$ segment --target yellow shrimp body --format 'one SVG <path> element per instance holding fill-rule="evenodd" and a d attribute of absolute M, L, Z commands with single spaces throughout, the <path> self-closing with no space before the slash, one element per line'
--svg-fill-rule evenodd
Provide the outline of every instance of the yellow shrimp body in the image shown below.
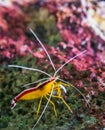
<path fill-rule="evenodd" d="M 37 114 L 38 115 L 41 105 L 42 99 L 44 96 L 48 101 L 48 96 L 50 96 L 50 95 L 53 87 L 53 91 L 52 98 L 57 98 L 61 99 L 69 110 L 71 110 L 70 106 L 66 103 L 61 94 L 61 86 L 60 88 L 61 84 L 63 86 L 69 86 L 69 85 L 62 82 L 61 81 L 59 82 L 55 81 L 59 78 L 58 77 L 56 78 L 52 78 L 45 82 L 38 85 L 37 87 L 32 87 L 34 88 L 27 89 L 23 91 L 14 98 L 12 102 L 11 107 L 13 109 L 18 101 L 23 100 L 30 100 L 40 98 L 40 102 L 38 107 Z M 50 102 L 53 106 L 55 115 L 57 116 L 56 109 L 55 110 L 55 105 L 51 100 Z"/>
<path fill-rule="evenodd" d="M 13 99 L 15 103 L 19 101 L 20 100 L 30 100 L 34 99 L 39 98 L 46 95 L 46 94 L 50 93 L 52 88 L 52 84 L 54 83 L 55 79 L 53 78 L 43 83 L 38 85 L 38 86 L 31 88 L 27 89 L 23 91 L 19 94 Z"/>
<path fill-rule="evenodd" d="M 39 84 L 39 86 L 34 88 L 28 89 L 27 89 L 21 93 L 19 94 L 24 95 L 19 98 L 19 100 L 30 100 L 39 98 L 46 95 L 51 92 L 53 83 L 55 82 L 53 81 L 49 81 L 47 84 L 47 81 L 45 85 L 41 84 Z M 42 87 L 42 85 L 43 85 L 43 86 Z M 23 93 L 25 94 L 22 94 Z"/>

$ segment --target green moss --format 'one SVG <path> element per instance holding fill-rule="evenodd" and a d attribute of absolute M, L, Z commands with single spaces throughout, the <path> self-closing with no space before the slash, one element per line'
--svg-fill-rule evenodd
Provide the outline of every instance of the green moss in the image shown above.
<path fill-rule="evenodd" d="M 41 41 L 43 41 L 43 43 L 46 43 L 50 45 L 57 46 L 60 41 L 62 41 L 62 39 L 59 32 L 58 31 L 57 27 L 56 26 L 56 20 L 54 16 L 54 15 L 49 14 L 48 10 L 45 8 L 41 7 L 38 11 L 34 10 L 33 9 L 31 13 L 29 13 L 29 18 L 27 23 L 30 27 L 31 25 L 31 27 L 38 36 Z"/>

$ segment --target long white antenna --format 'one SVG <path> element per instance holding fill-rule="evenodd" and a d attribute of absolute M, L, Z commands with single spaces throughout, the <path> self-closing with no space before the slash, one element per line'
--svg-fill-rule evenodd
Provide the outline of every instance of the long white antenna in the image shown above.
<path fill-rule="evenodd" d="M 44 78 L 39 80 L 38 80 L 24 85 L 20 87 L 23 87 L 21 88 L 25 87 L 26 88 L 28 86 L 41 82 L 45 80 L 48 80 L 50 78 Z"/>
<path fill-rule="evenodd" d="M 58 68 L 54 74 L 54 78 L 57 74 L 64 66 L 77 57 L 85 53 L 87 50 L 84 50 L 84 51 L 71 58 L 60 67 Z"/>
<path fill-rule="evenodd" d="M 43 111 L 37 121 L 34 125 L 32 129 L 33 130 L 34 130 L 34 129 L 39 122 L 43 115 L 51 99 L 53 92 L 54 86 L 53 86 L 48 100 L 45 106 Z"/>
<path fill-rule="evenodd" d="M 51 58 L 43 44 L 34 32 L 30 27 L 29 29 L 30 31 L 40 44 L 44 50 L 49 59 L 54 70 L 55 72 L 56 70 Z"/>
<path fill-rule="evenodd" d="M 84 99 L 88 106 L 90 106 L 87 99 L 86 98 L 82 92 L 77 88 L 68 82 L 64 81 L 66 80 L 60 79 L 59 80 L 69 85 L 79 92 Z"/>
<path fill-rule="evenodd" d="M 8 67 L 20 68 L 23 69 L 30 70 L 42 73 L 50 77 L 52 77 L 52 76 L 45 72 L 41 70 L 32 68 L 25 67 L 17 65 L 8 65 Z"/>

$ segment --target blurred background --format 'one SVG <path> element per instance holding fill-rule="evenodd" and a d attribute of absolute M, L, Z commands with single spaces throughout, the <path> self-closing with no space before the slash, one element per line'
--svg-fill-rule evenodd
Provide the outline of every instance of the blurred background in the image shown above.
<path fill-rule="evenodd" d="M 42 118 L 39 123 L 36 127 L 36 130 L 101 130 L 105 130 L 105 1 L 103 0 L 20 0 L 0 0 L 0 130 L 31 130 L 34 124 L 37 120 L 36 115 L 37 107 L 40 99 L 29 101 L 22 101 L 18 102 L 16 107 L 11 111 L 11 103 L 12 99 L 26 88 L 22 86 L 28 83 L 33 82 L 46 77 L 46 76 L 40 73 L 16 68 L 9 68 L 8 65 L 12 64 L 19 65 L 32 68 L 36 68 L 44 71 L 52 75 L 54 72 L 50 62 L 43 49 L 38 42 L 33 36 L 31 32 L 29 31 L 29 27 L 33 29 L 33 30 L 42 42 L 51 57 L 56 69 L 58 68 L 69 59 L 83 51 L 87 49 L 87 52 L 81 56 L 73 60 L 67 65 L 59 72 L 60 77 L 66 81 L 69 82 L 79 89 L 86 97 L 91 107 L 88 107 L 82 96 L 75 90 L 71 87 L 66 88 L 68 91 L 66 95 L 62 94 L 67 103 L 71 106 L 73 113 L 72 115 L 61 101 L 62 100 L 52 99 L 54 101 L 58 115 L 58 117 L 55 117 L 52 106 L 49 104 Z M 43 110 L 47 101 L 44 99 L 41 106 L 40 115 Z M 38 84 L 34 84 L 27 88 L 34 87 Z"/>

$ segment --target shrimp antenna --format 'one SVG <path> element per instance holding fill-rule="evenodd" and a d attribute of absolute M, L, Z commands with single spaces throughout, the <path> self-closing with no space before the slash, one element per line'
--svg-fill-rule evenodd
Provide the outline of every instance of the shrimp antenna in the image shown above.
<path fill-rule="evenodd" d="M 34 31 L 30 28 L 29 29 L 30 31 L 40 44 L 42 48 L 43 48 L 45 52 L 48 57 L 48 59 L 49 59 L 52 66 L 55 72 L 56 70 L 54 64 L 52 61 L 52 60 L 46 49 L 43 44 L 37 36 Z"/>
<path fill-rule="evenodd" d="M 45 78 L 38 80 L 34 82 L 29 83 L 22 86 L 22 88 L 26 87 L 25 88 L 28 86 L 41 82 L 45 80 L 48 80 L 50 78 Z"/>
<path fill-rule="evenodd" d="M 69 85 L 73 88 L 79 92 L 84 99 L 88 106 L 90 106 L 88 102 L 88 101 L 83 93 L 77 88 L 73 85 L 66 81 L 62 79 L 58 79 L 61 81 Z"/>
<path fill-rule="evenodd" d="M 11 67 L 23 69 L 30 70 L 42 73 L 50 77 L 52 76 L 47 73 L 41 70 L 32 68 L 25 67 L 17 65 L 8 65 L 8 67 Z"/>
<path fill-rule="evenodd" d="M 57 74 L 64 66 L 77 57 L 85 53 L 87 50 L 85 50 L 75 56 L 71 58 L 60 67 L 58 68 L 54 74 L 54 78 Z"/>
<path fill-rule="evenodd" d="M 51 99 L 53 92 L 54 86 L 53 86 L 49 97 L 47 102 L 42 112 L 37 121 L 34 125 L 32 129 L 33 130 L 34 130 L 34 129 L 39 122 L 45 112 L 46 109 Z"/>

